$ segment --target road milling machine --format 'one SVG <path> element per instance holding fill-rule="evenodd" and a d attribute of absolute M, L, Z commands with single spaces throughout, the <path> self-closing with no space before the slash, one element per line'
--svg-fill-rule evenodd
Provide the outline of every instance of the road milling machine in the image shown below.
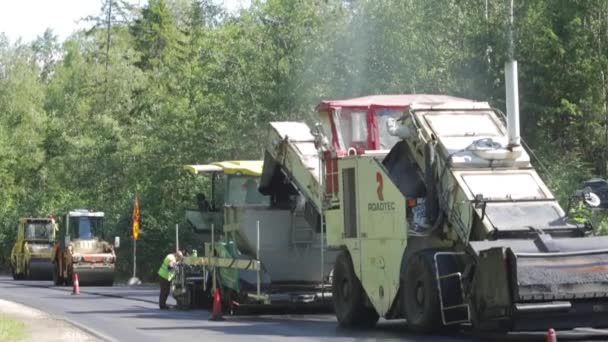
<path fill-rule="evenodd" d="M 487 103 L 438 95 L 382 95 L 334 101 L 323 101 L 318 107 L 320 122 L 311 130 L 302 122 L 272 122 L 260 188 L 273 198 L 282 196 L 290 186 L 304 194 L 311 212 L 321 217 L 328 245 L 342 250 L 335 260 L 332 282 L 334 308 L 339 324 L 346 327 L 373 326 L 381 316 L 387 319 L 405 318 L 412 331 L 431 332 L 443 326 L 469 324 L 481 331 L 528 331 L 608 326 L 608 237 L 595 236 L 590 224 L 573 224 L 531 164 L 529 155 L 520 143 L 516 64 L 510 61 L 507 65 L 507 117 Z M 321 186 L 312 186 L 311 176 L 320 174 Z"/>
<path fill-rule="evenodd" d="M 114 237 L 114 246 L 104 240 L 104 212 L 82 209 L 77 209 L 68 212 L 65 216 L 65 220 L 60 226 L 58 242 L 54 246 L 52 259 L 53 267 L 53 279 L 55 285 L 72 285 L 73 276 L 76 272 L 79 277 L 79 284 L 93 286 L 112 286 L 114 282 L 116 257 L 114 249 L 119 247 L 119 237 Z"/>
<path fill-rule="evenodd" d="M 301 195 L 297 191 L 286 195 L 278 201 L 271 201 L 271 197 L 260 194 L 259 187 L 263 161 L 225 161 L 201 165 L 186 165 L 185 169 L 195 175 L 205 175 L 211 178 L 211 194 L 208 199 L 202 193 L 197 196 L 198 208 L 186 212 L 187 220 L 206 241 L 203 251 L 193 251 L 178 268 L 172 286 L 173 294 L 179 306 L 190 307 L 202 298 L 209 305 L 215 286 L 220 288 L 222 301 L 226 309 L 235 314 L 251 309 L 268 308 L 308 308 L 331 307 L 331 289 L 329 277 L 336 254 L 328 253 L 324 260 L 321 251 L 323 243 L 317 221 L 307 220 Z"/>
<path fill-rule="evenodd" d="M 11 251 L 11 267 L 13 279 L 52 280 L 52 270 L 51 257 L 57 229 L 57 224 L 52 216 L 45 218 L 20 218 L 17 230 L 17 239 Z"/>

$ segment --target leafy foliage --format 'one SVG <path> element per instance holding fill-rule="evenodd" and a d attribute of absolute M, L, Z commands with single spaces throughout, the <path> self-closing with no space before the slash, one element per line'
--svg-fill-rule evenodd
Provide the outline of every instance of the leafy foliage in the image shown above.
<path fill-rule="evenodd" d="M 18 216 L 61 214 L 74 207 L 104 209 L 111 232 L 127 242 L 120 251 L 120 269 L 127 273 L 130 268 L 129 227 L 134 196 L 140 196 L 143 228 L 138 249 L 144 277 L 153 277 L 162 256 L 173 248 L 173 226 L 183 223 L 183 209 L 194 206 L 194 181 L 181 171 L 182 164 L 228 159 L 261 159 L 261 143 L 269 121 L 293 119 L 315 121 L 313 108 L 321 99 L 347 97 L 379 93 L 443 93 L 487 101 L 499 108 L 504 108 L 503 64 L 507 60 L 508 2 L 467 0 L 412 0 L 390 1 L 360 0 L 260 0 L 238 13 L 226 13 L 211 0 L 150 0 L 144 8 L 134 8 L 119 0 L 105 0 L 97 17 L 87 18 L 94 23 L 92 30 L 78 32 L 61 44 L 49 29 L 32 43 L 11 43 L 0 33 L 0 218 L 1 264 L 6 262 Z M 606 176 L 607 143 L 606 112 L 608 52 L 608 2 L 600 0 L 577 1 L 543 0 L 515 2 L 515 58 L 519 60 L 523 135 L 543 161 L 541 171 L 562 202 L 584 180 L 594 175 Z"/>

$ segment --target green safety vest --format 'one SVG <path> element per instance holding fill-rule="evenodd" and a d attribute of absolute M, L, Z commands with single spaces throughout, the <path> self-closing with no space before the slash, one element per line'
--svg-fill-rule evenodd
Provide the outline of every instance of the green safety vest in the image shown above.
<path fill-rule="evenodd" d="M 169 264 L 173 261 L 175 261 L 175 256 L 172 254 L 168 254 L 164 259 L 162 264 L 158 271 L 158 275 L 162 278 L 171 281 L 174 276 L 174 272 L 173 270 L 169 270 Z"/>

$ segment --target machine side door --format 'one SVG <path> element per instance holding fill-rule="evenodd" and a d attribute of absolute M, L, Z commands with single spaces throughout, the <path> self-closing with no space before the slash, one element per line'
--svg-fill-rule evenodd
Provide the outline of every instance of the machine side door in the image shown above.
<path fill-rule="evenodd" d="M 358 205 L 358 209 L 360 221 L 360 234 L 361 252 L 360 256 L 361 272 L 360 280 L 370 300 L 380 316 L 385 316 L 396 297 L 399 286 L 400 270 L 402 258 L 407 241 L 406 199 L 392 181 L 385 170 L 377 160 L 371 157 L 362 157 L 357 159 L 357 176 L 356 187 L 361 195 Z"/>
<path fill-rule="evenodd" d="M 335 221 L 342 221 L 343 231 L 341 240 L 343 245 L 346 246 L 351 256 L 355 273 L 361 279 L 361 273 L 360 252 L 361 244 L 359 232 L 359 218 L 358 203 L 360 195 L 357 190 L 356 182 L 357 176 L 356 159 L 346 158 L 339 161 L 339 169 L 342 189 L 341 191 L 340 206 L 342 216 Z"/>

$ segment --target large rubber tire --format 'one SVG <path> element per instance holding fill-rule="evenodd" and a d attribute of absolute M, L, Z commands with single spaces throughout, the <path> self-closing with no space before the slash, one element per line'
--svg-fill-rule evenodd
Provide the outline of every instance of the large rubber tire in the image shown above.
<path fill-rule="evenodd" d="M 186 288 L 184 294 L 178 297 L 173 297 L 176 301 L 177 305 L 178 308 L 184 310 L 188 310 L 192 308 L 192 303 L 193 291 L 190 285 L 186 285 Z"/>
<path fill-rule="evenodd" d="M 200 308 L 206 310 L 211 310 L 213 305 L 213 297 L 211 292 L 212 284 L 211 277 L 209 277 L 206 285 L 207 291 L 203 291 L 203 284 L 197 285 L 199 284 L 194 284 L 193 297 L 193 302 L 196 308 Z"/>
<path fill-rule="evenodd" d="M 332 294 L 335 313 L 340 326 L 347 328 L 367 328 L 375 326 L 379 318 L 378 314 L 374 308 L 365 306 L 365 303 L 368 302 L 367 297 L 361 284 L 355 273 L 350 256 L 347 252 L 342 252 L 337 258 L 335 263 L 332 284 Z"/>
<path fill-rule="evenodd" d="M 441 327 L 441 320 L 437 285 L 432 260 L 429 254 L 424 252 L 420 252 L 411 256 L 407 262 L 404 283 L 404 308 L 406 319 L 409 329 L 415 332 L 426 333 L 432 332 L 436 329 Z"/>

